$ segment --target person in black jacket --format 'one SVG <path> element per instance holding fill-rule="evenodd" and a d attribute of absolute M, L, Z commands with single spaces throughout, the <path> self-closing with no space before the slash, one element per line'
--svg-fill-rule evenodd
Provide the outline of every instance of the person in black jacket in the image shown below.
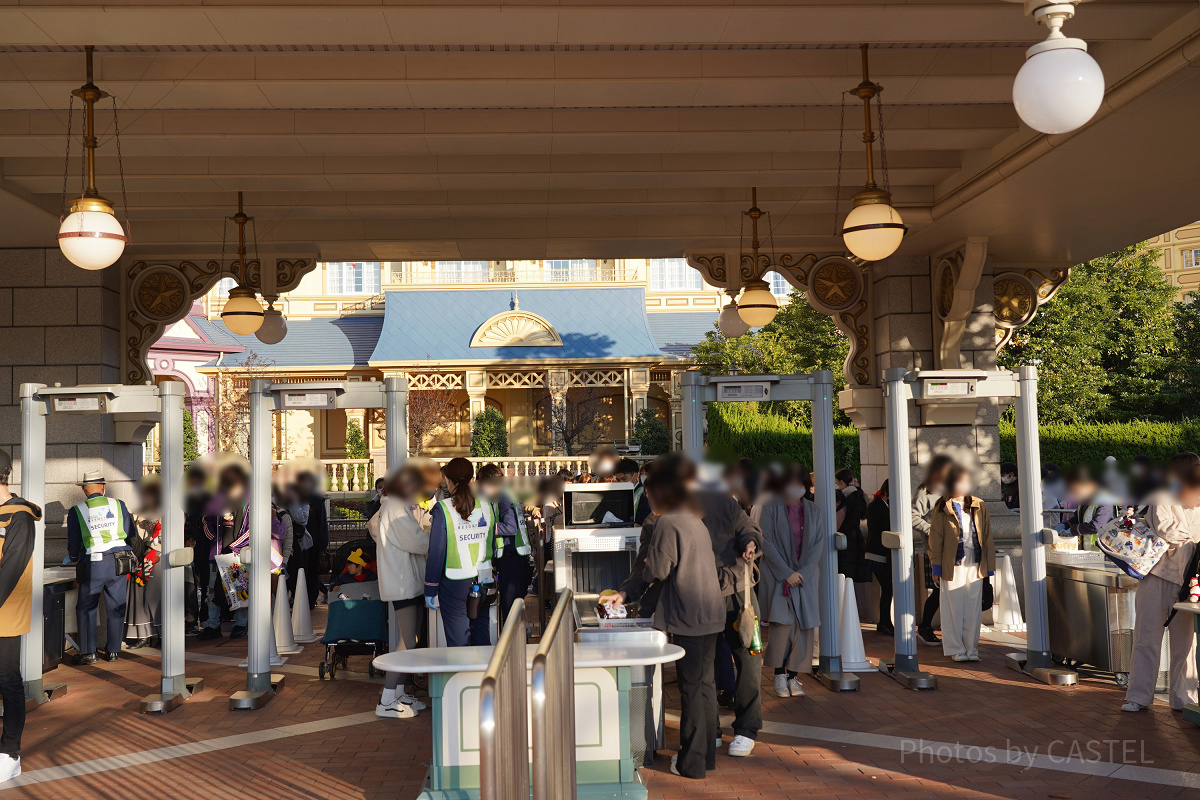
<path fill-rule="evenodd" d="M 894 630 L 891 614 L 891 606 L 893 595 L 892 566 L 892 551 L 884 546 L 882 539 L 883 532 L 890 530 L 890 504 L 889 481 L 885 480 L 867 509 L 867 525 L 868 533 L 865 551 L 866 564 L 880 584 L 879 610 L 877 632 L 887 635 L 894 635 Z"/>
<path fill-rule="evenodd" d="M 1000 466 L 1001 480 L 1001 498 L 1007 508 L 1015 510 L 1020 508 L 1020 499 L 1018 479 L 1018 472 L 1016 464 L 1011 462 L 1005 462 Z"/>
<path fill-rule="evenodd" d="M 25 694 L 21 668 L 21 636 L 29 633 L 31 626 L 33 588 L 32 583 L 31 562 L 35 541 L 35 522 L 41 518 L 40 508 L 12 494 L 8 488 L 11 460 L 7 453 L 0 451 L 0 698 L 4 702 L 3 732 L 0 736 L 0 785 L 21 774 L 20 755 L 21 741 L 25 720 Z"/>
<path fill-rule="evenodd" d="M 847 543 L 845 550 L 838 551 L 838 572 L 856 582 L 870 582 L 870 572 L 866 569 L 865 552 L 865 542 L 862 531 L 862 524 L 866 516 L 867 508 L 867 500 L 854 475 L 849 469 L 840 469 L 835 474 L 835 486 L 838 494 L 837 517 L 837 531 L 846 535 Z"/>
<path fill-rule="evenodd" d="M 192 587 L 185 595 L 185 629 L 188 636 L 197 635 L 200 620 L 207 620 L 206 603 L 199 598 L 206 592 L 209 581 L 209 557 L 211 546 L 204 534 L 204 515 L 211 498 L 207 490 L 207 475 L 203 468 L 193 465 L 187 471 L 185 481 L 185 517 L 184 526 L 185 546 L 193 548 L 192 572 L 193 576 Z"/>
<path fill-rule="evenodd" d="M 297 476 L 297 484 L 302 494 L 302 500 L 309 505 L 309 514 L 306 526 L 314 544 L 304 554 L 304 563 L 310 608 L 315 606 L 321 591 L 320 577 L 323 571 L 323 558 L 330 542 L 326 499 L 321 489 L 319 479 L 312 473 L 306 472 Z"/>

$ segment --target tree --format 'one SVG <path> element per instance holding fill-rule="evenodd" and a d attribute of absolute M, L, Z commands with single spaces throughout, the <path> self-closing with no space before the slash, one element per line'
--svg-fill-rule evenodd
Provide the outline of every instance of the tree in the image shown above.
<path fill-rule="evenodd" d="M 419 390 L 410 392 L 408 406 L 408 424 L 410 439 L 415 455 L 420 455 L 431 437 L 444 428 L 454 424 L 457 418 L 458 407 L 455 401 L 454 392 L 449 390 Z"/>
<path fill-rule="evenodd" d="M 723 375 L 735 371 L 748 374 L 791 374 L 826 369 L 834 374 L 835 390 L 841 390 L 846 384 L 842 368 L 849 353 L 849 340 L 836 327 L 830 317 L 810 307 L 802 291 L 793 290 L 788 303 L 782 306 L 773 321 L 759 330 L 750 332 L 735 339 L 727 339 L 716 326 L 693 349 L 693 355 L 699 362 L 701 371 L 709 375 Z M 770 404 L 769 410 L 806 426 L 811 424 L 811 410 L 807 402 L 778 402 Z M 847 425 L 850 421 L 835 405 L 835 425 Z"/>
<path fill-rule="evenodd" d="M 347 423 L 345 442 L 345 449 L 346 457 L 352 459 L 367 459 L 370 455 L 362 427 L 357 420 L 350 419 Z"/>
<path fill-rule="evenodd" d="M 1176 291 L 1160 271 L 1155 252 L 1141 243 L 1076 266 L 1055 299 L 1041 308 L 1032 322 L 1000 353 L 999 364 L 1010 369 L 1027 363 L 1039 366 L 1039 415 L 1043 422 L 1076 422 L 1176 418 L 1181 412 L 1171 392 L 1161 390 L 1169 378 L 1176 345 L 1177 325 L 1172 319 L 1172 299 Z"/>
<path fill-rule="evenodd" d="M 195 461 L 200 458 L 200 454 L 198 446 L 198 438 L 194 420 L 194 415 L 190 409 L 184 409 L 183 414 L 183 456 L 185 463 Z"/>
<path fill-rule="evenodd" d="M 640 455 L 659 455 L 669 452 L 671 447 L 670 430 L 658 410 L 650 408 L 646 408 L 638 412 L 633 426 L 631 439 L 634 444 L 640 445 Z"/>
<path fill-rule="evenodd" d="M 217 450 L 236 453 L 249 457 L 249 407 L 247 394 L 250 380 L 267 377 L 274 362 L 250 351 L 238 367 L 221 369 L 218 373 L 217 392 L 213 410 Z"/>
<path fill-rule="evenodd" d="M 539 401 L 539 415 L 545 422 L 545 426 L 539 430 L 550 436 L 547 442 L 544 435 L 539 437 L 542 444 L 552 444 L 556 437 L 562 441 L 566 455 L 576 455 L 593 448 L 611 429 L 613 418 L 611 397 L 593 387 L 572 389 L 565 395 L 562 413 L 555 414 L 552 396 L 548 394 Z"/>
<path fill-rule="evenodd" d="M 508 455 L 508 440 L 505 420 L 499 409 L 489 406 L 477 415 L 473 425 L 471 436 L 471 455 L 475 457 L 503 457 Z"/>

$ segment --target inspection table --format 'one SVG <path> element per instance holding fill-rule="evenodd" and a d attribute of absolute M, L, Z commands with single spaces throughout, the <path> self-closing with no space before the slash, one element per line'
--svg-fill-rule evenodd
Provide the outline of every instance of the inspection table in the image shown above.
<path fill-rule="evenodd" d="M 1186 602 L 1179 602 L 1174 605 L 1176 612 L 1192 614 L 1198 649 L 1196 653 L 1197 666 L 1200 670 L 1200 603 Z M 1182 714 L 1184 719 L 1196 725 L 1200 725 L 1200 704 L 1190 704 L 1184 707 Z"/>
<path fill-rule="evenodd" d="M 666 643 L 665 636 L 655 642 L 588 642 L 574 645 L 576 741 L 578 799 L 617 798 L 635 800 L 648 796 L 631 740 L 631 729 L 637 737 L 644 726 L 630 715 L 635 670 L 677 661 L 683 654 L 682 648 Z M 457 648 L 429 648 L 390 653 L 377 657 L 372 664 L 381 671 L 429 675 L 433 735 L 432 758 L 420 800 L 472 800 L 479 797 L 479 696 L 481 683 L 494 647 L 461 647 Z M 527 667 L 531 666 L 536 646 L 527 646 Z"/>

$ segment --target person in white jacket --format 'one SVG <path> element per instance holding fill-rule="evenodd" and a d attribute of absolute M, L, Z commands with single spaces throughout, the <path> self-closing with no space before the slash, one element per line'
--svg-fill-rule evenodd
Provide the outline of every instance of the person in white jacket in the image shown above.
<path fill-rule="evenodd" d="M 415 466 L 406 466 L 390 477 L 385 487 L 379 510 L 368 522 L 368 529 L 377 546 L 377 566 L 381 600 L 390 603 L 394 626 L 397 634 L 394 638 L 396 650 L 414 649 L 424 601 L 424 578 L 429 542 L 429 513 L 419 505 L 419 493 L 424 482 L 421 473 Z M 405 675 L 391 671 L 387 675 L 381 699 L 376 709 L 376 716 L 408 719 L 426 706 L 405 692 Z"/>

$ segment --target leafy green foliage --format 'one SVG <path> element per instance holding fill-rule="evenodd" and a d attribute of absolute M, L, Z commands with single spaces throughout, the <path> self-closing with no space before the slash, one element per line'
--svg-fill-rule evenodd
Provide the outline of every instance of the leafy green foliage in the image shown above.
<path fill-rule="evenodd" d="M 503 457 L 508 455 L 508 439 L 505 421 L 500 411 L 493 407 L 489 406 L 476 416 L 471 434 L 471 456 L 476 457 Z"/>
<path fill-rule="evenodd" d="M 1189 420 L 1181 422 L 1157 422 L 1139 421 L 1123 423 L 1082 423 L 1041 424 L 1039 438 L 1042 463 L 1053 462 L 1064 468 L 1071 465 L 1084 464 L 1099 469 L 1108 455 L 1115 456 L 1121 463 L 1127 463 L 1139 454 L 1146 454 L 1156 461 L 1165 462 L 1178 453 L 1186 451 L 1200 452 L 1200 422 Z M 1010 422 L 1002 421 L 999 429 L 1002 460 L 1017 462 L 1015 426 Z"/>
<path fill-rule="evenodd" d="M 352 459 L 366 459 L 371 455 L 361 426 L 357 420 L 348 420 L 345 441 L 345 449 L 346 457 Z"/>
<path fill-rule="evenodd" d="M 194 417 L 191 409 L 183 409 L 183 456 L 185 464 L 200 459 L 200 454 L 198 444 L 198 438 L 194 422 Z"/>
<path fill-rule="evenodd" d="M 692 350 L 701 371 L 710 375 L 723 375 L 735 370 L 747 374 L 791 374 L 826 369 L 833 373 L 837 392 L 846 387 L 842 368 L 849 352 L 849 340 L 838 330 L 829 317 L 813 309 L 800 291 L 794 290 L 773 321 L 759 330 L 754 330 L 736 339 L 726 339 L 715 326 Z M 810 405 L 805 402 L 771 402 L 770 411 L 801 425 L 811 425 Z M 835 426 L 849 425 L 849 419 L 835 404 Z"/>
<path fill-rule="evenodd" d="M 708 454 L 711 459 L 725 463 L 744 456 L 757 463 L 780 460 L 795 461 L 812 466 L 812 431 L 780 415 L 764 411 L 757 402 L 740 403 L 711 403 L 707 406 L 708 436 Z M 834 429 L 834 460 L 837 468 L 848 467 L 858 472 L 860 464 L 860 447 L 858 431 L 850 425 Z"/>
<path fill-rule="evenodd" d="M 659 455 L 669 452 L 671 448 L 670 432 L 668 426 L 656 409 L 646 408 L 637 413 L 632 431 L 631 442 L 640 446 L 640 454 L 645 455 Z"/>
<path fill-rule="evenodd" d="M 1039 369 L 1039 418 L 1044 422 L 1106 422 L 1138 418 L 1177 419 L 1185 412 L 1179 392 L 1162 391 L 1176 357 L 1177 324 L 1172 320 L 1172 298 L 1176 291 L 1158 268 L 1156 252 L 1141 244 L 1077 265 L 1055 299 L 1041 308 L 1032 322 L 1000 353 L 1000 366 L 1012 369 L 1024 364 L 1036 364 Z"/>

